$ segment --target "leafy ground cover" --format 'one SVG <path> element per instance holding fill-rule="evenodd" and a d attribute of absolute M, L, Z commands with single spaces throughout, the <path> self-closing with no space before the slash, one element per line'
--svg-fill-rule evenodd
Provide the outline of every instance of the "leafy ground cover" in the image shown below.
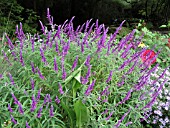
<path fill-rule="evenodd" d="M 157 37 L 163 39 L 163 35 L 150 35 L 145 27 L 141 32 L 135 29 L 123 37 L 117 36 L 124 22 L 117 28 L 115 32 L 111 34 L 107 34 L 108 30 L 103 24 L 98 24 L 98 20 L 92 24 L 90 20 L 74 29 L 73 22 L 74 16 L 69 22 L 68 20 L 61 25 L 57 25 L 53 24 L 53 18 L 47 9 L 47 17 L 51 26 L 51 30 L 47 30 L 41 21 L 42 30 L 42 34 L 31 35 L 24 33 L 21 23 L 16 29 L 17 42 L 14 44 L 6 34 L 7 45 L 2 44 L 0 74 L 0 102 L 0 111 L 1 127 L 7 127 L 20 128 L 24 126 L 34 128 L 48 128 L 69 128 L 81 127 L 95 128 L 99 127 L 103 128 L 118 127 L 122 128 L 127 127 L 146 127 L 145 123 L 152 127 L 152 125 L 156 108 L 154 107 L 159 101 L 164 103 L 169 102 L 169 95 L 165 100 L 160 97 L 164 91 L 167 93 L 169 80 L 167 76 L 169 68 L 168 65 L 169 61 L 168 56 L 165 64 L 159 57 L 164 57 L 164 54 L 169 54 L 168 47 L 160 41 L 152 48 L 152 44 L 148 36 Z M 162 48 L 168 51 L 161 51 L 159 46 L 166 46 Z M 160 126 L 160 121 L 156 121 L 156 125 Z M 166 111 L 170 109 L 166 104 Z M 169 119 L 169 115 L 166 115 L 166 120 Z M 148 111 L 153 113 L 148 116 Z M 154 71 L 160 69 L 158 73 Z M 157 75 L 153 75 L 155 72 Z"/>

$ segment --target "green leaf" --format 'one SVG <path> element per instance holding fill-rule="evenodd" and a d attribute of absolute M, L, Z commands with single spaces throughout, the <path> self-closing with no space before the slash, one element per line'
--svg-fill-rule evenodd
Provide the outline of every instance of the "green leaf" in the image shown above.
<path fill-rule="evenodd" d="M 166 25 L 162 25 L 158 28 L 166 28 L 168 26 Z"/>
<path fill-rule="evenodd" d="M 74 108 L 76 115 L 76 126 L 79 128 L 81 128 L 84 123 L 88 122 L 89 118 L 89 112 L 87 108 L 82 102 L 83 101 L 79 100 L 74 104 Z"/>
<path fill-rule="evenodd" d="M 63 108 L 67 113 L 70 120 L 70 128 L 74 128 L 74 125 L 75 115 L 74 111 L 69 108 L 69 107 L 65 105 L 63 101 L 61 101 L 61 105 Z"/>

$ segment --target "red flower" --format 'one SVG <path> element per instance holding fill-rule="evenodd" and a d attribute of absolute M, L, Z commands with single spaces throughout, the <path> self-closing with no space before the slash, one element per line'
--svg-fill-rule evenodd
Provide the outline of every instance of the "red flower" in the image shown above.
<path fill-rule="evenodd" d="M 170 43 L 170 38 L 168 38 L 168 42 Z"/>
<path fill-rule="evenodd" d="M 145 62 L 146 65 L 150 65 L 155 63 L 156 61 L 156 57 L 155 59 L 156 53 L 155 52 L 149 49 L 148 49 L 144 51 L 141 56 L 140 56 L 144 64 Z"/>

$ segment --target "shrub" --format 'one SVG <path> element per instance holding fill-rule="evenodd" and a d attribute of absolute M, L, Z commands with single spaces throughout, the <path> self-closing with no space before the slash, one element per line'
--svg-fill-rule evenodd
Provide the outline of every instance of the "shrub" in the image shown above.
<path fill-rule="evenodd" d="M 125 127 L 129 125 L 133 127 L 142 127 L 139 119 L 144 118 L 143 114 L 145 110 L 151 107 L 158 95 L 159 91 L 153 94 L 153 98 L 149 96 L 150 87 L 148 81 L 152 72 L 157 68 L 157 65 L 151 68 L 150 64 L 155 57 L 159 54 L 157 53 L 153 59 L 148 58 L 148 64 L 143 64 L 140 58 L 141 54 L 147 49 L 144 48 L 140 50 L 135 46 L 133 51 L 130 39 L 134 36 L 135 30 L 123 38 L 119 41 L 115 39 L 124 22 L 116 29 L 115 33 L 107 37 L 108 28 L 103 25 L 98 25 L 98 21 L 90 26 L 91 20 L 89 20 L 81 26 L 74 30 L 72 21 L 74 17 L 69 21 L 68 20 L 63 24 L 57 26 L 53 24 L 53 19 L 47 10 L 47 16 L 52 29 L 48 31 L 40 21 L 42 27 L 43 35 L 34 35 L 27 38 L 22 29 L 22 24 L 16 29 L 17 37 L 20 43 L 15 47 L 7 35 L 8 45 L 9 49 L 1 51 L 9 67 L 1 75 L 0 88 L 2 100 L 1 110 L 6 110 L 5 112 L 8 118 L 1 114 L 1 118 L 13 121 L 7 126 L 18 127 L 22 127 L 26 125 L 26 127 L 60 127 L 64 128 L 71 127 L 114 127 Z M 136 42 L 136 46 L 138 46 L 141 41 L 141 36 Z M 143 99 L 143 95 L 145 95 L 146 99 Z M 159 77 L 163 78 L 164 74 Z M 9 54 L 6 50 L 10 50 Z M 163 87 L 163 83 L 159 88 Z"/>

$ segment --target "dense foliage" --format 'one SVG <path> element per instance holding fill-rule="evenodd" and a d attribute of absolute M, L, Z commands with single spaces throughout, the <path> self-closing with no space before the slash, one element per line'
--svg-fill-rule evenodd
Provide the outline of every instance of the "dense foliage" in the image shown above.
<path fill-rule="evenodd" d="M 24 33 L 22 24 L 16 27 L 16 34 L 17 40 L 14 44 L 6 34 L 7 45 L 2 45 L 1 58 L 2 63 L 0 73 L 0 94 L 1 100 L 0 113 L 1 124 L 4 127 L 35 127 L 39 128 L 44 127 L 59 127 L 63 128 L 74 127 L 111 127 L 115 126 L 116 128 L 129 126 L 136 127 L 142 127 L 141 122 L 149 117 L 144 113 L 153 106 L 159 94 L 163 89 L 164 85 L 166 85 L 167 79 L 164 79 L 165 74 L 169 67 L 160 72 L 158 78 L 151 76 L 155 69 L 157 69 L 159 64 L 155 62 L 158 55 L 160 55 L 160 51 L 156 52 L 146 47 L 138 47 L 141 43 L 143 35 L 135 35 L 136 29 L 120 39 L 116 38 L 123 25 L 124 20 L 112 35 L 107 35 L 108 29 L 102 24 L 100 25 L 97 20 L 91 26 L 92 19 L 74 29 L 73 24 L 74 16 L 69 22 L 68 20 L 60 25 L 53 24 L 53 18 L 47 9 L 47 16 L 51 29 L 49 30 L 40 22 L 43 34 L 41 35 L 36 34 L 32 35 Z M 155 83 L 161 79 L 163 79 L 159 85 L 155 87 Z M 152 88 L 158 91 L 152 91 Z"/>

